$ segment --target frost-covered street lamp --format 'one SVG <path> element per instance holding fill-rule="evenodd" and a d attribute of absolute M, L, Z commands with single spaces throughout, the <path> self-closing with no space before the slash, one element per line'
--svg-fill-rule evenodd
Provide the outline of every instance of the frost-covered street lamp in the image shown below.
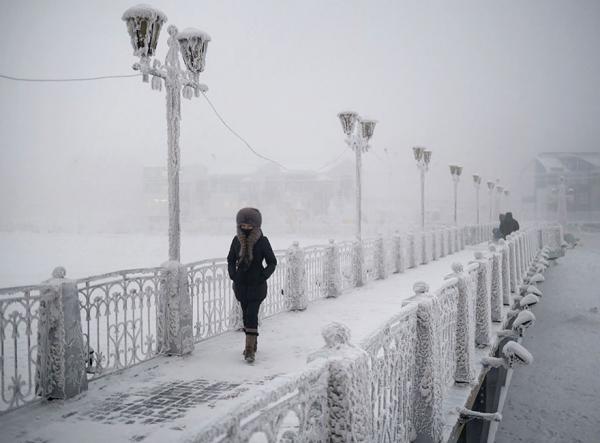
<path fill-rule="evenodd" d="M 209 35 L 201 31 L 190 28 L 180 32 L 172 25 L 168 27 L 168 49 L 164 65 L 156 58 L 151 64 L 151 58 L 155 53 L 161 29 L 167 20 L 166 15 L 157 9 L 144 5 L 138 5 L 125 10 L 122 19 L 126 23 L 135 55 L 141 59 L 132 66 L 134 70 L 141 71 L 144 83 L 152 76 L 151 89 L 160 91 L 164 80 L 166 93 L 167 119 L 168 165 L 169 247 L 169 260 L 180 261 L 180 216 L 179 193 L 180 153 L 179 143 L 181 112 L 181 96 L 188 99 L 208 90 L 206 85 L 199 83 L 199 74 L 204 70 L 207 45 L 211 39 Z M 179 56 L 180 52 L 187 70 L 181 69 Z"/>
<path fill-rule="evenodd" d="M 454 224 L 457 225 L 457 193 L 459 180 L 462 173 L 462 167 L 458 165 L 449 165 L 450 170 L 451 174 L 454 184 Z"/>
<path fill-rule="evenodd" d="M 351 149 L 355 152 L 356 160 L 356 238 L 360 243 L 362 236 L 362 183 L 361 179 L 362 159 L 362 154 L 367 152 L 370 148 L 369 142 L 373 135 L 375 126 L 377 122 L 374 120 L 363 120 L 356 112 L 348 111 L 348 112 L 339 112 L 338 117 L 341 123 L 343 131 L 346 136 L 346 142 Z"/>
<path fill-rule="evenodd" d="M 428 170 L 431 159 L 432 151 L 428 150 L 423 147 L 413 147 L 413 151 L 414 157 L 417 163 L 417 166 L 420 172 L 421 196 L 421 227 L 424 231 L 425 225 L 425 205 L 424 201 L 425 185 L 425 174 Z"/>
<path fill-rule="evenodd" d="M 489 192 L 489 221 L 491 222 L 495 221 L 493 219 L 493 212 L 494 214 L 493 207 L 493 191 L 495 187 L 495 183 L 492 181 L 487 181 L 487 185 Z"/>
<path fill-rule="evenodd" d="M 477 174 L 473 174 L 473 180 L 476 191 L 476 222 L 479 226 L 480 222 L 480 189 L 482 181 L 482 177 L 479 174 L 475 173 Z"/>

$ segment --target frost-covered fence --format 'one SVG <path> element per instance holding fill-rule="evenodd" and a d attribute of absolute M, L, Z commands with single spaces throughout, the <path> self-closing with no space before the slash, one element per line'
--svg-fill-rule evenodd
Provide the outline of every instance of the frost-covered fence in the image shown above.
<path fill-rule="evenodd" d="M 266 384 L 260 392 L 249 401 L 240 405 L 223 419 L 217 420 L 202 430 L 203 431 L 189 441 L 196 443 L 291 442 L 312 442 L 327 441 L 329 433 L 329 420 L 330 412 L 328 400 L 329 375 L 328 362 L 320 360 L 312 363 L 298 373 L 283 376 Z"/>
<path fill-rule="evenodd" d="M 0 289 L 0 413 L 17 408 L 36 399 L 35 377 L 37 353 L 37 335 L 41 294 L 41 286 L 23 286 L 17 287 Z"/>
<path fill-rule="evenodd" d="M 159 340 L 158 322 L 161 293 L 161 274 L 167 271 L 163 266 L 114 272 L 76 280 L 81 313 L 82 333 L 87 351 L 85 358 L 88 371 L 88 378 L 92 379 L 145 361 L 159 354 L 157 347 Z M 0 368 L 2 401 L 0 412 L 12 409 L 35 398 L 34 380 L 37 339 L 37 321 L 39 314 L 39 286 L 0 289 Z M 193 341 L 197 342 L 241 327 L 241 311 L 235 299 L 225 259 L 210 259 L 183 265 L 188 278 L 186 291 L 191 306 Z M 436 227 L 430 230 L 364 240 L 362 246 L 362 278 L 365 282 L 386 277 L 426 261 L 454 252 L 463 246 L 457 228 Z M 327 264 L 326 258 L 330 245 L 303 247 L 307 296 L 311 301 L 330 296 L 332 287 L 337 287 L 339 292 L 355 287 L 357 281 L 356 242 L 335 242 L 335 255 L 338 265 Z M 279 264 L 269 281 L 268 296 L 261 308 L 260 319 L 289 310 L 289 303 L 286 285 L 288 274 L 287 251 L 275 251 Z M 475 228 L 469 227 L 463 232 L 476 232 L 466 238 L 464 243 L 473 244 L 490 239 L 492 226 L 482 225 Z M 339 274 L 332 279 L 332 268 Z"/>
<path fill-rule="evenodd" d="M 92 378 L 131 366 L 154 357 L 157 351 L 157 322 L 158 298 L 161 268 L 149 268 L 123 271 L 85 278 L 77 280 L 77 285 L 81 311 L 83 334 L 89 357 L 88 370 Z"/>

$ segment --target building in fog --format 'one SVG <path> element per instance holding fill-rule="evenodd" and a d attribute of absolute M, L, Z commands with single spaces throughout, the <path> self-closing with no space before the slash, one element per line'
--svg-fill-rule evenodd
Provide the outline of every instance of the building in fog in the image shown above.
<path fill-rule="evenodd" d="M 231 225 L 232 218 L 241 206 L 257 206 L 269 220 L 271 225 L 285 226 L 294 230 L 301 224 L 315 224 L 333 222 L 352 223 L 354 199 L 354 172 L 352 162 L 342 162 L 324 171 L 284 170 L 275 165 L 267 164 L 250 173 L 232 173 L 210 174 L 205 167 L 197 165 L 182 168 L 180 175 L 180 200 L 182 224 L 192 228 L 199 228 L 206 225 L 215 226 L 224 223 Z M 167 175 L 165 167 L 145 167 L 143 173 L 144 211 L 147 226 L 152 229 L 162 229 L 168 222 Z"/>
<path fill-rule="evenodd" d="M 556 219 L 558 202 L 558 184 L 561 176 L 565 178 L 567 191 L 567 213 L 568 220 L 600 220 L 600 152 L 581 152 L 577 153 L 559 152 L 547 152 L 539 154 L 527 167 L 521 178 L 525 181 L 523 189 L 523 203 L 528 215 L 542 219 Z"/>

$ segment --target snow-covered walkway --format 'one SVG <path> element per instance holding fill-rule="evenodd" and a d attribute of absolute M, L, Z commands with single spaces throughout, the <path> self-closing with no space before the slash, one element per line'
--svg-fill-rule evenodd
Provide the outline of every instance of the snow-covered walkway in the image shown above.
<path fill-rule="evenodd" d="M 600 384 L 599 380 L 600 358 L 600 234 L 587 234 L 582 236 L 583 245 L 567 252 L 567 256 L 546 274 L 546 280 L 542 286 L 544 293 L 543 299 L 534 309 L 537 320 L 536 325 L 528 330 L 523 342 L 524 346 L 533 353 L 535 360 L 530 367 L 518 369 L 513 376 L 503 414 L 503 418 L 496 439 L 496 443 L 523 442 L 541 443 L 564 442 L 582 442 L 591 443 L 600 441 Z"/>
<path fill-rule="evenodd" d="M 0 418 L 0 442 L 93 442 L 112 443 L 136 441 L 153 442 L 175 441 L 198 434 L 206 423 L 225 414 L 241 402 L 253 397 L 263 384 L 283 374 L 294 372 L 305 365 L 307 356 L 324 345 L 320 329 L 334 320 L 345 324 L 352 330 L 352 342 L 359 343 L 400 309 L 403 300 L 413 295 L 412 286 L 415 281 L 422 280 L 428 282 L 432 290 L 442 285 L 444 276 L 451 272 L 451 263 L 457 261 L 465 264 L 472 260 L 475 247 L 468 247 L 464 250 L 383 280 L 368 283 L 365 287 L 347 292 L 336 299 L 325 299 L 311 303 L 306 311 L 280 314 L 268 319 L 261 325 L 257 361 L 252 367 L 243 361 L 242 352 L 244 336 L 239 332 L 230 332 L 197 344 L 193 355 L 182 358 L 159 357 L 119 374 L 110 375 L 92 383 L 88 392 L 70 401 L 31 406 Z"/>

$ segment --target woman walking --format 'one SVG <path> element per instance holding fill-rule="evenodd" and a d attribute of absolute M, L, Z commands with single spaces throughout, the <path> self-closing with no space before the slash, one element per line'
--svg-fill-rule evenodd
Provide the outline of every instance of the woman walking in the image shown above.
<path fill-rule="evenodd" d="M 267 280 L 274 272 L 277 264 L 277 260 L 268 239 L 261 232 L 262 216 L 259 210 L 254 208 L 241 208 L 236 216 L 237 234 L 233 239 L 227 259 L 229 276 L 233 282 L 233 288 L 236 299 L 240 302 L 243 314 L 243 320 L 245 335 L 245 348 L 243 354 L 246 361 L 250 363 L 254 362 L 257 349 L 258 323 L 258 314 L 260 305 L 267 295 Z M 267 263 L 263 268 L 263 261 Z"/>

